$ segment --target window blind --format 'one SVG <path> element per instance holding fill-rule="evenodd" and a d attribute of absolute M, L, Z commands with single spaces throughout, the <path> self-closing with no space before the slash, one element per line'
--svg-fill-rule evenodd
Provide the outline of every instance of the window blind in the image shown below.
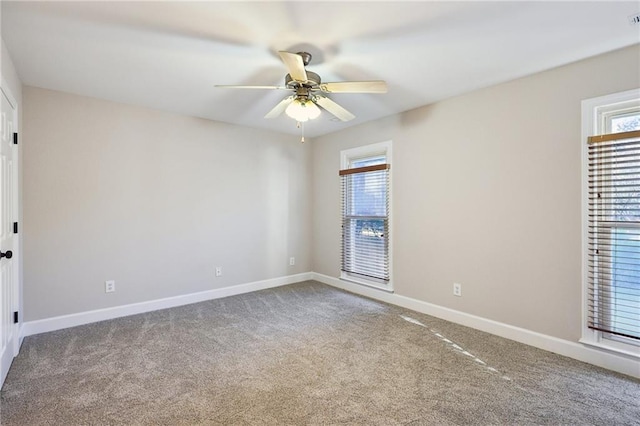
<path fill-rule="evenodd" d="M 390 278 L 389 269 L 389 219 L 388 215 L 389 205 L 389 164 L 377 165 L 340 170 L 342 185 L 342 245 L 341 270 L 349 274 L 383 282 L 388 282 Z"/>
<path fill-rule="evenodd" d="M 589 137 L 588 143 L 588 328 L 634 339 L 640 339 L 640 131 L 627 132 Z"/>

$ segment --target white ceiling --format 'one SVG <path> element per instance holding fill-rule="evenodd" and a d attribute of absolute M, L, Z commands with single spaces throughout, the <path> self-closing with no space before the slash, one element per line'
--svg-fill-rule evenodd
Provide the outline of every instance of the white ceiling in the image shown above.
<path fill-rule="evenodd" d="M 387 94 L 342 94 L 329 96 L 358 117 L 349 123 L 335 122 L 327 112 L 305 126 L 306 135 L 316 136 L 561 65 L 640 42 L 640 25 L 631 25 L 629 17 L 640 12 L 640 2 L 515 2 L 457 2 L 437 1 L 415 2 L 76 2 L 14 2 L 2 0 L 2 35 L 24 84 L 248 126 L 298 134 L 294 121 L 285 115 L 269 120 L 262 117 L 287 94 L 283 91 L 214 89 L 214 84 L 282 85 L 286 69 L 274 52 L 278 50 L 296 51 L 302 43 L 314 57 L 307 68 L 321 75 L 323 81 L 384 79 L 390 88 Z"/>

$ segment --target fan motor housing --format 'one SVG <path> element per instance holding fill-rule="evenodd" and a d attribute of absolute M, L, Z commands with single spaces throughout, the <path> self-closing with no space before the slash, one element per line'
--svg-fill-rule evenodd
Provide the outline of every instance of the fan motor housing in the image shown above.
<path fill-rule="evenodd" d="M 301 86 L 306 87 L 313 87 L 318 85 L 321 83 L 321 79 L 319 75 L 315 73 L 310 71 L 306 71 L 307 77 L 307 81 L 303 83 L 293 80 L 289 73 L 285 77 L 285 83 L 286 87 L 294 89 Z"/>

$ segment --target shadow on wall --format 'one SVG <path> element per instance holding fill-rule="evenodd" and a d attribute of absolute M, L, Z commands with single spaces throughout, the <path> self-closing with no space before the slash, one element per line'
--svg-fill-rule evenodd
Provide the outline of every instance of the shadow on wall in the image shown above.
<path fill-rule="evenodd" d="M 287 274 L 286 265 L 287 265 L 290 227 L 290 197 L 292 190 L 291 176 L 295 176 L 295 172 L 291 169 L 295 163 L 292 151 L 293 147 L 281 143 L 281 145 L 271 145 L 266 151 L 261 165 L 263 169 L 263 181 L 264 191 L 267 195 L 264 200 L 265 209 L 264 213 L 266 236 L 262 242 L 264 246 L 262 251 L 266 257 L 267 272 L 269 277 L 283 276 Z"/>

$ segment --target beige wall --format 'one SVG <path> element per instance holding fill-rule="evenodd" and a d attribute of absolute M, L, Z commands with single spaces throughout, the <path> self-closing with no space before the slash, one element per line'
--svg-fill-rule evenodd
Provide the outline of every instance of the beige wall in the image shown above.
<path fill-rule="evenodd" d="M 315 139 L 313 143 L 313 271 L 335 277 L 339 275 L 340 220 L 338 168 L 341 149 L 393 139 L 393 277 L 395 293 L 564 339 L 576 341 L 581 333 L 581 100 L 640 87 L 640 47 L 632 47 L 472 93 Z M 462 283 L 463 297 L 452 296 L 452 282 Z"/>
<path fill-rule="evenodd" d="M 565 339 L 578 340 L 581 328 L 580 100 L 640 86 L 640 48 L 636 46 L 324 136 L 302 145 L 298 138 L 30 87 L 24 88 L 24 179 L 25 321 L 178 295 L 309 271 L 337 277 L 339 268 L 339 152 L 343 149 L 393 139 L 393 275 L 396 293 Z M 116 279 L 117 292 L 104 294 L 104 280 Z M 463 298 L 452 296 L 452 282 L 463 283 Z M 224 267 L 224 277 L 214 278 L 214 266 Z M 296 256 L 296 266 L 288 267 L 288 257 Z"/>
<path fill-rule="evenodd" d="M 300 144 L 299 138 L 25 86 L 24 91 L 24 187 L 25 317 L 27 321 L 185 294 L 310 271 L 310 144 Z M 116 293 L 104 294 L 104 280 L 116 280 Z M 223 266 L 223 277 L 214 278 L 214 266 Z M 289 256 L 296 256 L 296 266 L 289 267 Z"/>

